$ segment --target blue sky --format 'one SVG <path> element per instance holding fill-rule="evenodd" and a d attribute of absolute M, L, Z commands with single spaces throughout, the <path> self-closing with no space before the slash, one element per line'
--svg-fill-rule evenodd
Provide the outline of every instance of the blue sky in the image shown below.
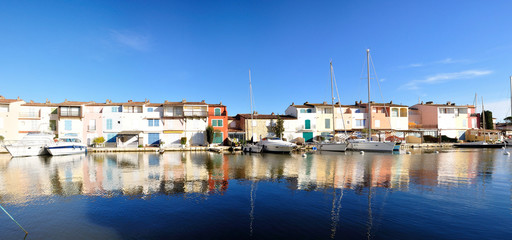
<path fill-rule="evenodd" d="M 32 1 L 1 1 L 0 6 L 0 94 L 11 99 L 19 96 L 25 100 L 61 102 L 65 99 L 71 100 L 103 102 L 107 99 L 119 101 L 148 99 L 152 102 L 187 100 L 226 104 L 230 115 L 250 112 L 248 81 L 248 69 L 251 68 L 256 111 L 263 113 L 283 113 L 290 103 L 330 101 L 329 59 L 332 59 L 342 103 L 351 104 L 357 100 L 366 100 L 365 50 L 370 47 L 378 78 L 372 80 L 372 99 L 379 102 L 385 101 L 413 105 L 419 100 L 443 103 L 450 101 L 459 104 L 473 104 L 476 93 L 484 98 L 486 109 L 491 109 L 499 121 L 510 112 L 510 92 L 509 77 L 512 73 L 512 37 L 510 12 L 512 1 L 361 1 Z M 382 88 L 382 97 L 377 85 L 377 80 Z"/>

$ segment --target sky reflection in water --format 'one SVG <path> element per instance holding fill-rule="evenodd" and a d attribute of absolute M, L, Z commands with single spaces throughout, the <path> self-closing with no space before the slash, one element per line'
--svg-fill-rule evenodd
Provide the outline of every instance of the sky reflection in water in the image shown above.
<path fill-rule="evenodd" d="M 322 239 L 355 238 L 359 239 L 506 238 L 511 232 L 511 170 L 510 157 L 502 155 L 500 150 L 452 150 L 436 154 L 419 152 L 409 155 L 366 153 L 314 153 L 307 156 L 270 154 L 236 155 L 224 155 L 213 153 L 176 152 L 161 155 L 144 153 L 98 154 L 52 157 L 12 158 L 0 154 L 0 202 L 29 232 L 27 239 L 158 239 L 167 238 L 204 239 Z M 0 218 L 0 231 L 3 239 L 22 239 L 24 234 L 4 213 Z"/>

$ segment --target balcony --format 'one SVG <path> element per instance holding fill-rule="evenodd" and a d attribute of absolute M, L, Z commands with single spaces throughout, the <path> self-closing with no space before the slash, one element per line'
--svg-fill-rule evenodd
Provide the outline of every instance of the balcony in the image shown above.
<path fill-rule="evenodd" d="M 19 118 L 38 118 L 40 117 L 40 113 L 38 112 L 19 112 Z"/>
<path fill-rule="evenodd" d="M 305 124 L 300 124 L 302 125 L 298 125 L 296 128 L 297 131 L 312 131 L 316 129 L 316 124 L 311 124 L 309 128 L 306 128 Z"/>
<path fill-rule="evenodd" d="M 184 111 L 184 116 L 187 117 L 207 117 L 208 115 L 207 111 L 203 111 L 197 110 L 198 111 L 192 110 L 187 110 L 189 111 Z"/>

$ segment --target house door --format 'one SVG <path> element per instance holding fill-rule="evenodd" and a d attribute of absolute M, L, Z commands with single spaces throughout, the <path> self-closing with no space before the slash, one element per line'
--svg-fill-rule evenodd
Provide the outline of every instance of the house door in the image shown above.
<path fill-rule="evenodd" d="M 221 132 L 215 132 L 214 134 L 213 143 L 222 143 L 223 141 L 223 133 Z"/>
<path fill-rule="evenodd" d="M 159 144 L 160 136 L 159 138 L 159 133 L 148 133 L 148 144 L 151 145 L 157 145 Z"/>
<path fill-rule="evenodd" d="M 304 138 L 306 142 L 311 142 L 313 138 L 313 132 L 303 132 L 303 138 Z"/>

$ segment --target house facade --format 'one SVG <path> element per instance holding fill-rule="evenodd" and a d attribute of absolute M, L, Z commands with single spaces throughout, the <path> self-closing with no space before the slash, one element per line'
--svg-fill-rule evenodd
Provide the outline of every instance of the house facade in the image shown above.
<path fill-rule="evenodd" d="M 57 124 L 59 119 L 58 112 L 58 105 L 47 101 L 44 103 L 36 103 L 33 101 L 29 102 L 21 105 L 18 117 L 18 127 L 20 138 L 23 138 L 26 134 L 34 132 L 48 132 L 54 134 L 58 134 L 57 128 Z"/>
<path fill-rule="evenodd" d="M 251 138 L 255 141 L 259 141 L 264 138 L 270 136 L 275 137 L 275 134 L 272 130 L 272 126 L 275 126 L 278 118 L 282 119 L 283 121 L 284 132 L 282 137 L 287 140 L 291 140 L 299 136 L 296 131 L 297 127 L 297 118 L 289 115 L 264 114 L 258 114 L 256 111 L 252 116 L 249 114 L 238 114 L 235 116 L 230 124 L 230 129 L 235 129 L 243 131 L 243 136 L 245 136 L 247 141 L 251 140 Z"/>
<path fill-rule="evenodd" d="M 225 106 L 221 104 L 208 104 L 208 125 L 212 126 L 215 130 L 213 142 L 214 144 L 218 144 L 223 143 L 228 136 L 228 114 Z"/>
<path fill-rule="evenodd" d="M 0 135 L 6 140 L 17 140 L 21 139 L 18 128 L 19 124 L 18 123 L 18 119 L 21 105 L 25 103 L 24 101 L 19 98 L 17 99 L 7 99 L 0 95 Z"/>

